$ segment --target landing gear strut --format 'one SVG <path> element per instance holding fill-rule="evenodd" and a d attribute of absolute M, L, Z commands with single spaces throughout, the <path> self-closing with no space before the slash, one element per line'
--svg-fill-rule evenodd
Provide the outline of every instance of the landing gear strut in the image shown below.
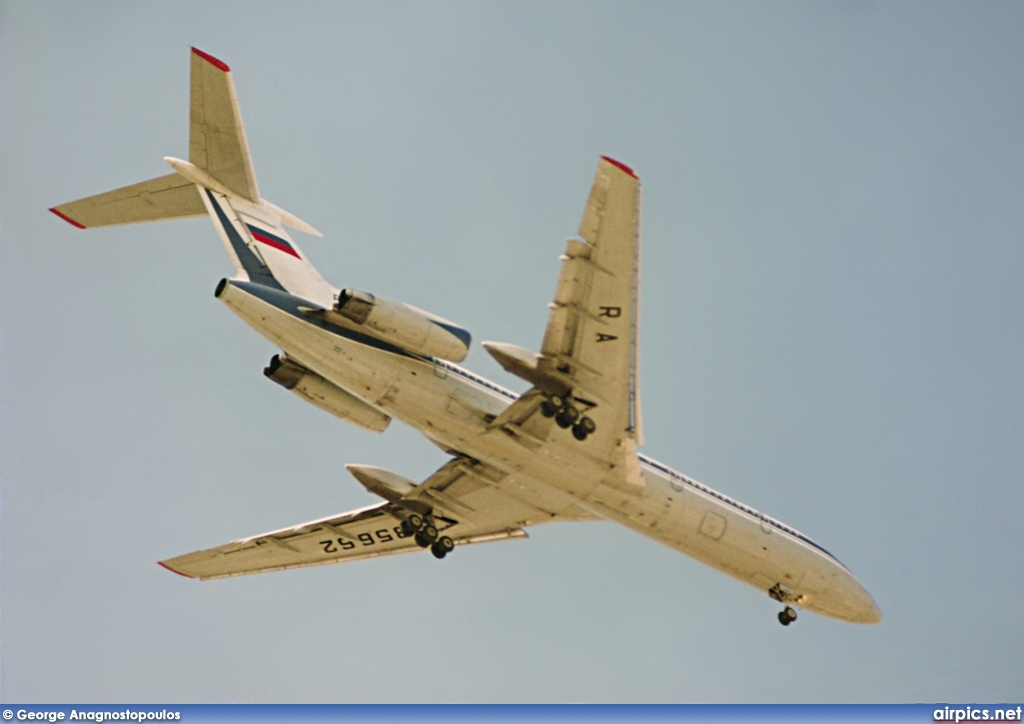
<path fill-rule="evenodd" d="M 559 395 L 547 395 L 542 401 L 540 405 L 541 414 L 549 418 L 555 417 L 556 424 L 563 429 L 572 429 L 572 433 L 575 439 L 583 441 L 596 430 L 596 425 L 592 419 L 583 415 L 579 409 L 572 403 L 570 399 Z"/>
<path fill-rule="evenodd" d="M 773 599 L 782 603 L 787 604 L 793 602 L 799 603 L 803 600 L 803 596 L 797 594 L 787 586 L 777 582 L 768 592 L 769 596 Z M 797 619 L 797 613 L 791 606 L 787 605 L 778 615 L 779 622 L 784 626 L 788 626 Z"/>
<path fill-rule="evenodd" d="M 788 626 L 797 619 L 797 612 L 791 607 L 787 606 L 778 615 L 778 619 L 783 626 Z"/>

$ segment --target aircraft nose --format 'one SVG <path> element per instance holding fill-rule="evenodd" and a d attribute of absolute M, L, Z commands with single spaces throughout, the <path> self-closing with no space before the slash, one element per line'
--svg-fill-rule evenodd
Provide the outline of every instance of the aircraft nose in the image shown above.
<path fill-rule="evenodd" d="M 863 585 L 852 575 L 848 575 L 845 588 L 844 595 L 847 611 L 847 620 L 855 623 L 868 624 L 876 624 L 882 621 L 883 616 L 878 606 L 871 595 Z"/>
<path fill-rule="evenodd" d="M 821 614 L 849 622 L 863 624 L 877 624 L 884 618 L 878 606 L 869 592 L 847 569 L 836 562 L 828 573 L 815 580 L 804 581 L 820 588 L 816 594 L 812 594 L 803 606 Z"/>
<path fill-rule="evenodd" d="M 876 624 L 881 622 L 883 617 L 879 608 L 869 594 L 866 601 L 860 606 L 860 611 L 854 621 L 858 623 L 871 624 Z"/>

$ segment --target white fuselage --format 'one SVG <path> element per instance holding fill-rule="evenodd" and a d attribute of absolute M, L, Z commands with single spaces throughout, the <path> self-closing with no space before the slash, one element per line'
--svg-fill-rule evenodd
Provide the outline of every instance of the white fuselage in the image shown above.
<path fill-rule="evenodd" d="M 518 396 L 451 363 L 403 354 L 358 341 L 230 284 L 218 295 L 234 312 L 293 359 L 372 406 L 416 428 L 441 447 L 470 457 L 516 477 L 514 489 L 504 490 L 537 508 L 538 519 L 525 522 L 534 524 L 559 519 L 560 512 L 580 507 L 602 518 L 618 522 L 767 593 L 774 590 L 781 600 L 830 617 L 861 623 L 875 623 L 882 617 L 870 594 L 836 558 L 799 532 L 644 456 L 639 456 L 643 485 L 611 486 L 601 481 L 608 479 L 606 466 L 587 454 L 587 448 L 565 434 L 534 450 L 488 424 Z"/>

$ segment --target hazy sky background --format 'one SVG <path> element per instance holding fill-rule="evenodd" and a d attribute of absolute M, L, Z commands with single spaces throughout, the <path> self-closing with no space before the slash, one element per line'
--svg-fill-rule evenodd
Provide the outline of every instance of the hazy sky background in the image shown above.
<path fill-rule="evenodd" d="M 40 2 L 0 1 L 0 473 L 2 477 L 0 697 L 23 702 L 355 702 L 378 701 L 698 702 L 1021 701 L 1024 697 L 1024 7 L 1020 2 L 173 2 Z M 401 299 L 467 326 L 480 339 L 539 347 L 565 237 L 575 233 L 599 154 L 632 164 L 644 183 L 642 377 L 647 454 L 802 530 L 840 557 L 874 595 L 886 620 L 866 628 L 806 614 L 784 629 L 769 597 L 623 528 L 605 522 L 534 528 L 530 540 L 463 548 L 442 563 L 425 554 L 201 583 L 167 573 L 155 561 L 374 502 L 342 467 L 350 462 L 380 465 L 419 481 L 445 461 L 445 454 L 399 423 L 379 437 L 326 415 L 266 380 L 260 371 L 276 350 L 213 298 L 214 285 L 232 269 L 208 219 L 79 231 L 45 211 L 52 205 L 167 173 L 162 157 L 187 155 L 190 45 L 231 65 L 262 195 L 320 228 L 326 239 L 295 236 L 330 281 Z M 519 391 L 522 386 L 476 346 L 465 366 Z"/>

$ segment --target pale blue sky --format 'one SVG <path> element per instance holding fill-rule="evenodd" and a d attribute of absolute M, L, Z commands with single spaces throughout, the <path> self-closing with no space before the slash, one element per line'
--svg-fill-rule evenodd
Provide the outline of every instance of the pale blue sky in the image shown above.
<path fill-rule="evenodd" d="M 0 524 L 0 694 L 5 702 L 653 701 L 1019 701 L 1024 699 L 1024 380 L 1024 50 L 1024 6 L 1016 2 L 401 3 L 265 2 L 92 3 L 0 1 Z M 80 232 L 45 212 L 52 205 L 168 172 L 161 157 L 187 155 L 188 49 L 194 45 L 231 64 L 262 194 L 322 230 L 326 239 L 297 239 L 330 281 L 402 299 L 469 327 L 476 338 L 538 346 L 565 236 L 574 234 L 599 154 L 633 165 L 644 184 L 642 383 L 648 454 L 804 531 L 842 559 L 872 592 L 887 618 L 871 628 L 806 615 L 784 630 L 768 597 L 622 528 L 607 523 L 541 527 L 526 541 L 460 549 L 443 563 L 422 555 L 203 583 L 167 574 L 156 560 L 372 502 L 342 465 L 368 462 L 421 480 L 445 460 L 440 450 L 400 424 L 377 437 L 327 416 L 265 380 L 260 370 L 276 351 L 213 298 L 213 287 L 231 268 L 206 219 Z M 523 389 L 477 346 L 465 366 L 509 387 Z"/>

